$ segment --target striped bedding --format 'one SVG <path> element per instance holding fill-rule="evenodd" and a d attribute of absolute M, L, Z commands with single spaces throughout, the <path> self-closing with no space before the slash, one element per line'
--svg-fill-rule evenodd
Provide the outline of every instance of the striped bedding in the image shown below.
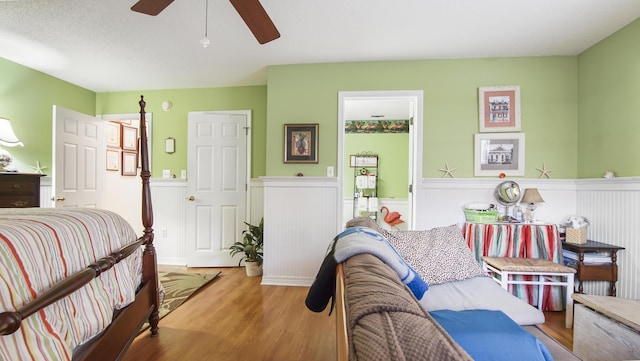
<path fill-rule="evenodd" d="M 107 255 L 136 240 L 137 236 L 131 226 L 120 216 L 110 211 L 94 209 L 31 209 L 0 209 L 0 312 L 16 310 L 56 283 L 85 268 L 96 260 Z M 25 319 L 19 330 L 10 335 L 0 337 L 0 360 L 70 360 L 74 348 L 96 335 L 110 323 L 114 309 L 123 308 L 135 299 L 135 292 L 142 279 L 142 248 L 135 253 L 72 294 Z"/>

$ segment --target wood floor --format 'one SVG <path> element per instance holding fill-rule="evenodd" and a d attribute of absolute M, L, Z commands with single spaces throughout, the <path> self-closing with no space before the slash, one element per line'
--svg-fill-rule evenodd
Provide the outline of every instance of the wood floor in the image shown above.
<path fill-rule="evenodd" d="M 159 337 L 150 338 L 147 330 L 137 337 L 124 357 L 124 361 L 155 360 L 159 361 L 188 360 L 250 360 L 254 361 L 265 360 L 285 361 L 289 360 L 326 361 L 335 360 L 335 315 L 328 316 L 328 309 L 321 313 L 314 313 L 306 308 L 304 302 L 308 287 L 260 286 L 261 277 L 251 278 L 246 276 L 243 268 L 192 268 L 168 266 L 160 266 L 160 271 L 210 273 L 222 271 L 222 275 L 196 294 L 184 304 L 161 320 Z M 543 331 L 571 349 L 573 330 L 564 328 L 564 312 L 548 312 Z"/>

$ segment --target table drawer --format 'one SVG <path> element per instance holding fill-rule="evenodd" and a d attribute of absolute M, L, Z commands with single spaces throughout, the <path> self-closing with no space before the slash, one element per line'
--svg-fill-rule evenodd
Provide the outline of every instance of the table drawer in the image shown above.
<path fill-rule="evenodd" d="M 13 181 L 4 181 L 0 182 L 0 194 L 4 195 L 7 194 L 35 194 L 38 192 L 33 181 L 23 180 L 17 180 Z"/>
<path fill-rule="evenodd" d="M 0 197 L 0 208 L 14 208 L 35 207 L 39 207 L 39 199 L 36 203 L 36 196 L 27 196 L 13 195 L 9 196 L 3 195 L 5 196 Z"/>

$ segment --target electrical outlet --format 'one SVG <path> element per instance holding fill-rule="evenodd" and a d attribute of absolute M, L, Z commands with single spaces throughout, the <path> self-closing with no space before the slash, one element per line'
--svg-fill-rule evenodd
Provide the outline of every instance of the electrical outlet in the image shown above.
<path fill-rule="evenodd" d="M 165 178 L 171 178 L 171 171 L 168 169 L 164 169 L 162 173 L 162 177 Z"/>
<path fill-rule="evenodd" d="M 166 228 L 163 228 L 161 232 L 161 236 L 163 237 L 167 237 L 168 236 L 168 232 Z"/>
<path fill-rule="evenodd" d="M 334 177 L 334 167 L 332 166 L 327 166 L 327 177 Z"/>

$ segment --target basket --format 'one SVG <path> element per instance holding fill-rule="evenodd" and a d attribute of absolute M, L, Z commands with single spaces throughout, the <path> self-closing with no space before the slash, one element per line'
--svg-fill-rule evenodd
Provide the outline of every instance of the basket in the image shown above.
<path fill-rule="evenodd" d="M 572 228 L 568 227 L 565 229 L 566 233 L 565 238 L 565 242 L 575 244 L 585 244 L 587 241 L 587 233 L 588 227 L 580 228 Z"/>
<path fill-rule="evenodd" d="M 464 209 L 464 213 L 465 215 L 466 221 L 472 222 L 485 223 L 489 223 L 496 222 L 498 214 L 498 211 L 481 211 L 469 209 Z"/>

